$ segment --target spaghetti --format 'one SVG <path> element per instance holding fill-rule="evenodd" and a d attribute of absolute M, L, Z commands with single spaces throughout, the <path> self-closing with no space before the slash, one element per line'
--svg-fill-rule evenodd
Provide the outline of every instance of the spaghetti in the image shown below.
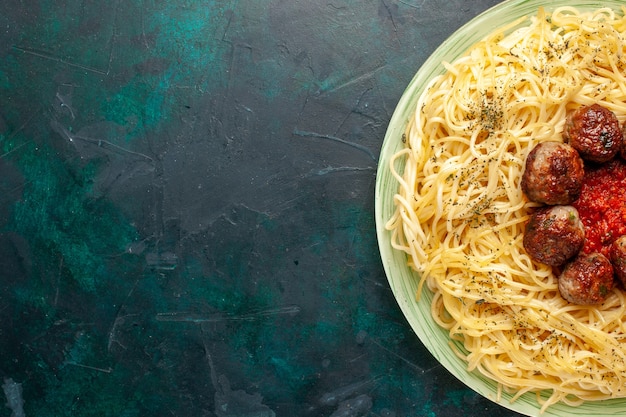
<path fill-rule="evenodd" d="M 617 288 L 601 306 L 570 305 L 559 295 L 557 279 L 550 267 L 532 261 L 523 249 L 522 240 L 529 210 L 538 205 L 527 200 L 519 187 L 526 157 L 535 144 L 549 140 L 560 140 L 566 114 L 577 107 L 597 103 L 615 112 L 621 124 L 626 118 L 626 7 L 619 13 L 607 8 L 588 13 L 567 6 L 547 13 L 541 8 L 537 15 L 494 32 L 453 63 L 444 63 L 446 73 L 433 79 L 419 99 L 416 111 L 405 132 L 406 146 L 391 158 L 390 169 L 400 185 L 394 200 L 397 209 L 385 227 L 391 231 L 393 248 L 407 253 L 409 265 L 421 275 L 417 298 L 425 285 L 434 293 L 431 309 L 434 320 L 449 333 L 451 339 L 462 342 L 463 349 L 455 349 L 455 353 L 467 361 L 469 371 L 477 371 L 498 382 L 500 389 L 514 392 L 513 400 L 527 392 L 534 392 L 543 410 L 558 402 L 575 405 L 585 402 L 626 396 L 626 296 Z"/>

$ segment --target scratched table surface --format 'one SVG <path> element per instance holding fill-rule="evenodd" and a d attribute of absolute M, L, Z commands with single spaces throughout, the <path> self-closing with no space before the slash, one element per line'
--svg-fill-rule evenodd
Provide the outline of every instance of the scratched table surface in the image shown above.
<path fill-rule="evenodd" d="M 378 157 L 387 125 L 404 88 L 431 52 L 465 22 L 498 2 L 494 0 L 116 0 L 23 0 L 0 2 L 0 384 L 0 416 L 214 416 L 225 417 L 314 416 L 516 416 L 512 412 L 477 395 L 442 368 L 413 334 L 397 305 L 382 268 L 375 235 L 374 194 Z"/>

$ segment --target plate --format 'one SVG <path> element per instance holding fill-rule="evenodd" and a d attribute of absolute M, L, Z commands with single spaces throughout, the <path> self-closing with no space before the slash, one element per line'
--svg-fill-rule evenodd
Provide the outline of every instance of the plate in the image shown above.
<path fill-rule="evenodd" d="M 620 11 L 624 3 L 616 0 L 598 1 L 560 0 L 547 2 L 539 0 L 509 0 L 495 6 L 471 20 L 443 42 L 425 62 L 411 81 L 399 101 L 390 121 L 381 149 L 376 182 L 375 199 L 376 225 L 381 258 L 391 288 L 402 312 L 415 333 L 430 352 L 444 367 L 463 383 L 484 397 L 516 412 L 530 416 L 538 416 L 541 410 L 534 393 L 527 393 L 514 402 L 510 402 L 512 396 L 505 393 L 497 401 L 497 384 L 476 372 L 468 372 L 466 363 L 455 355 L 449 346 L 450 340 L 447 332 L 436 324 L 430 314 L 431 292 L 424 286 L 421 300 L 417 302 L 415 298 L 418 282 L 415 272 L 408 268 L 406 254 L 391 248 L 390 232 L 385 229 L 385 224 L 395 210 L 393 199 L 399 185 L 388 169 L 389 158 L 403 147 L 402 138 L 407 123 L 414 111 L 419 96 L 432 78 L 444 72 L 442 61 L 454 61 L 495 28 L 504 26 L 523 16 L 535 16 L 540 6 L 548 12 L 559 6 L 572 6 L 582 10 L 594 10 L 606 6 Z M 541 416 L 569 417 L 574 416 L 609 416 L 626 415 L 626 399 L 605 400 L 607 401 L 588 402 L 576 407 L 560 403 L 549 407 Z"/>

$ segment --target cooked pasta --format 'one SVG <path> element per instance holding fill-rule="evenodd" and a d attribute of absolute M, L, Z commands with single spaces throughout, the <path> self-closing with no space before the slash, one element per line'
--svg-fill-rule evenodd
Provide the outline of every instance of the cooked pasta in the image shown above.
<path fill-rule="evenodd" d="M 500 389 L 514 392 L 513 400 L 527 392 L 535 392 L 542 410 L 559 401 L 569 404 L 626 396 L 626 296 L 617 287 L 603 305 L 585 306 L 569 304 L 559 295 L 557 278 L 550 267 L 532 261 L 523 249 L 522 238 L 529 211 L 533 206 L 519 188 L 526 156 L 535 144 L 548 140 L 560 140 L 567 112 L 582 105 L 601 104 L 615 113 L 622 124 L 626 118 L 626 19 L 623 10 L 600 9 L 590 13 L 564 6 L 548 13 L 541 8 L 536 15 L 494 32 L 453 63 L 444 63 L 445 73 L 433 79 L 425 89 L 403 137 L 407 144 L 388 163 L 400 186 L 395 198 L 396 211 L 385 227 L 391 231 L 393 248 L 407 253 L 408 263 L 419 275 L 418 303 L 424 284 L 434 294 L 431 308 L 432 316 L 463 348 L 454 351 L 467 362 L 469 371 L 477 371 L 498 382 Z"/>

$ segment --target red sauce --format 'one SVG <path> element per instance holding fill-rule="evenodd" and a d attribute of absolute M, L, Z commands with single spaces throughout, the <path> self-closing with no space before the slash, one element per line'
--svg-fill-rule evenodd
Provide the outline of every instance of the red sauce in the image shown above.
<path fill-rule="evenodd" d="M 598 166 L 586 167 L 580 198 L 572 204 L 579 212 L 579 216 L 585 228 L 585 241 L 582 251 L 586 253 L 600 252 L 607 256 L 609 248 L 612 242 L 622 235 L 626 234 L 626 163 L 618 157 L 611 161 Z"/>

